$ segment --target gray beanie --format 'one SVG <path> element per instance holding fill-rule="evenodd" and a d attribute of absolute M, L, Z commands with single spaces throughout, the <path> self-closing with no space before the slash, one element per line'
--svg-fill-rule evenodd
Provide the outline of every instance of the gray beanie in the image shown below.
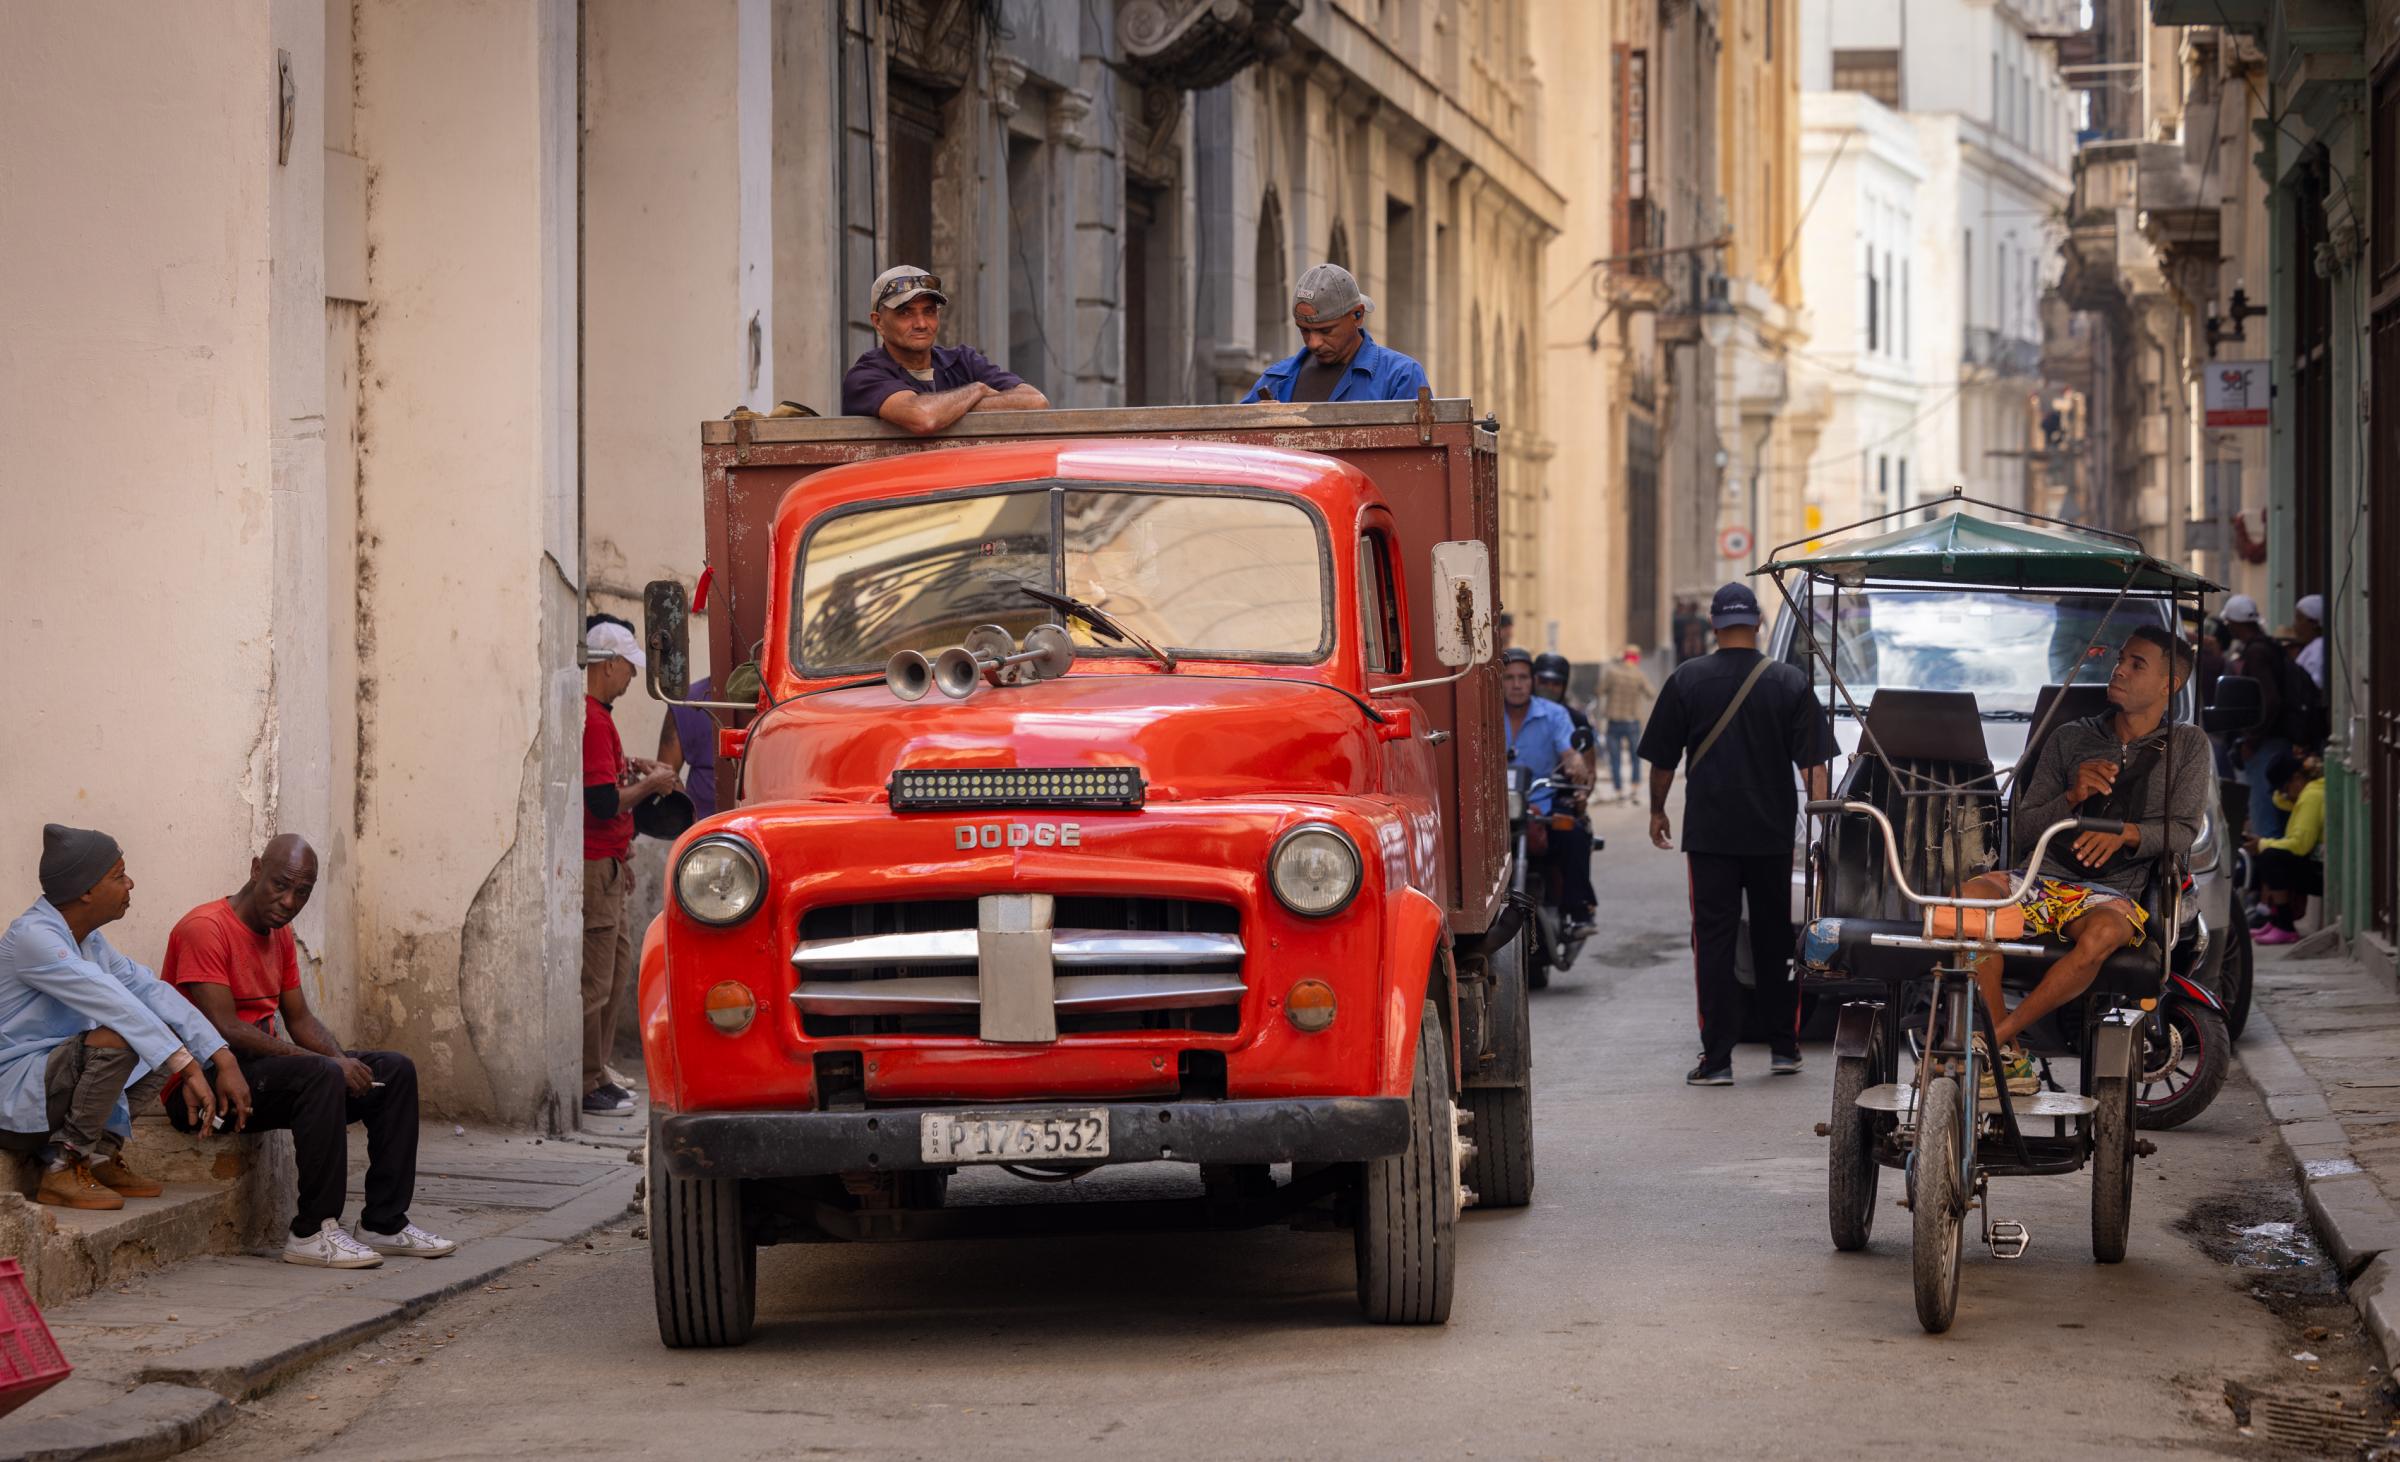
<path fill-rule="evenodd" d="M 118 843 L 106 833 L 46 823 L 43 830 L 43 850 L 37 873 L 43 894 L 54 906 L 63 906 L 85 894 L 109 873 L 122 856 Z"/>

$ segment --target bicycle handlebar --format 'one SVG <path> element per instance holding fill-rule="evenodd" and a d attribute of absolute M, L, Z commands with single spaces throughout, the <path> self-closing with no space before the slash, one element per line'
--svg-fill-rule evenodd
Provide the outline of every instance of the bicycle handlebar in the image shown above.
<path fill-rule="evenodd" d="M 1909 886 L 1891 822 L 1880 809 L 1868 803 L 1841 799 L 1811 800 L 1805 806 L 1810 815 L 1829 816 L 1844 813 L 1859 813 L 1872 817 L 1882 832 L 1892 876 L 1905 900 L 1920 907 L 1939 906 L 1962 908 L 1998 909 L 2021 901 L 2042 866 L 2050 842 L 2061 833 L 2099 833 L 2121 836 L 2125 826 L 2122 820 L 2080 817 L 2058 821 L 2044 830 L 2027 861 L 2026 869 L 2006 897 L 1984 899 L 1957 895 L 1945 897 L 1921 895 Z"/>

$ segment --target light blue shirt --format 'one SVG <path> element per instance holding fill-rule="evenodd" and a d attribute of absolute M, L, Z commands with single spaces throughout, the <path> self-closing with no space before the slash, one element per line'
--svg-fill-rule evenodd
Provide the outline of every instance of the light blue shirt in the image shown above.
<path fill-rule="evenodd" d="M 1362 341 L 1328 399 L 1332 402 L 1361 401 L 1413 401 L 1428 381 L 1421 365 L 1405 354 L 1376 344 L 1371 334 L 1362 330 Z M 1268 399 L 1290 403 L 1299 371 L 1310 353 L 1305 348 L 1268 367 L 1243 397 L 1244 404 Z"/>
<path fill-rule="evenodd" d="M 124 957 L 96 930 L 78 945 L 64 916 L 44 897 L 0 933 L 0 1130 L 50 1133 L 46 1087 L 46 1061 L 58 1046 L 103 1025 L 123 1037 L 139 1059 L 132 1081 L 164 1063 L 180 1045 L 204 1062 L 226 1045 L 210 1021 L 150 970 Z M 121 1137 L 130 1135 L 130 1112 L 121 1094 L 106 1128 Z"/>
<path fill-rule="evenodd" d="M 1558 777 L 1558 765 L 1570 748 L 1574 725 L 1563 706 L 1537 695 L 1530 701 L 1522 727 L 1510 729 L 1505 707 L 1503 720 L 1510 765 L 1531 768 L 1535 780 Z M 1539 788 L 1532 793 L 1528 803 L 1536 812 L 1546 813 L 1551 810 L 1553 788 Z"/>

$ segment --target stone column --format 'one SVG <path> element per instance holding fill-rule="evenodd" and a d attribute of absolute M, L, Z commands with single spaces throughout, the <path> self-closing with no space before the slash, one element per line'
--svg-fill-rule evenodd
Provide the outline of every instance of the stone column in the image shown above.
<path fill-rule="evenodd" d="M 374 179 L 369 206 L 371 320 L 364 326 L 359 490 L 360 715 L 357 799 L 360 937 L 367 956 L 366 1038 L 414 1056 L 431 1110 L 559 1129 L 572 1124 L 580 1083 L 580 730 L 576 398 L 576 5 L 564 0 L 482 9 L 370 2 L 357 9 L 357 143 Z"/>
<path fill-rule="evenodd" d="M 1050 195 L 1044 202 L 1047 276 L 1037 294 L 1044 301 L 1042 333 L 1047 342 L 1046 378 L 1054 383 L 1053 404 L 1061 407 L 1100 404 L 1084 396 L 1083 353 L 1077 341 L 1077 261 L 1073 250 L 1078 242 L 1079 168 L 1077 153 L 1086 145 L 1082 132 L 1093 108 L 1091 95 L 1073 88 L 1052 94 L 1046 119 L 1048 150 L 1046 174 Z"/>
<path fill-rule="evenodd" d="M 1455 278 L 1462 238 L 1455 211 L 1464 157 L 1448 144 L 1436 142 L 1419 158 L 1423 249 L 1424 311 L 1428 347 L 1422 359 L 1438 395 L 1463 396 L 1469 392 L 1468 357 L 1463 348 L 1465 286 Z"/>

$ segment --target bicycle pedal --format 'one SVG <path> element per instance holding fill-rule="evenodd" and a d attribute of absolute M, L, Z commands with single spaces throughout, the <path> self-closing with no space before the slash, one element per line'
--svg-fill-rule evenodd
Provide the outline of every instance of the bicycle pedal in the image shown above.
<path fill-rule="evenodd" d="M 2011 1220 L 1993 1220 L 1989 1226 L 1989 1242 L 1991 1252 L 1996 1259 L 2013 1261 L 2023 1257 L 2030 1246 L 2030 1234 L 2023 1222 Z"/>

